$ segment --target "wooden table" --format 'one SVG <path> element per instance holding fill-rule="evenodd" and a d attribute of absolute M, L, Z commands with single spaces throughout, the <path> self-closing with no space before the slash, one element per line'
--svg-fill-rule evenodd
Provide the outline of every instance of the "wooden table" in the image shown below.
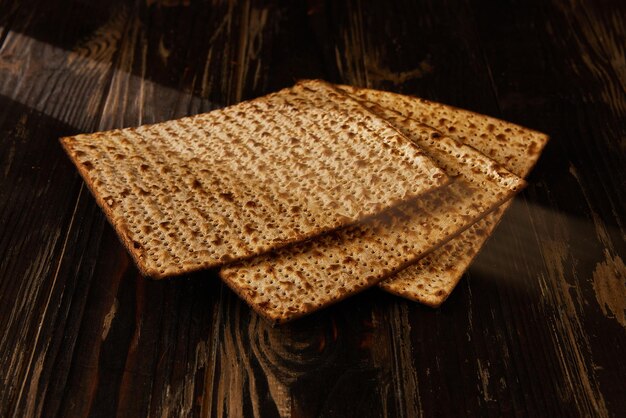
<path fill-rule="evenodd" d="M 290 1 L 192 2 L 185 0 L 102 1 L 74 0 L 0 0 L 0 416 L 286 416 L 301 417 L 530 416 L 624 416 L 626 412 L 626 215 L 626 3 L 622 1 L 543 0 L 515 1 Z M 408 93 L 500 117 L 550 134 L 552 139 L 523 192 L 449 300 L 437 310 L 372 290 L 290 325 L 274 328 L 254 314 L 211 271 L 160 283 L 141 277 L 57 141 L 61 136 L 160 121 L 204 111 L 276 90 L 302 78 L 317 78 Z"/>

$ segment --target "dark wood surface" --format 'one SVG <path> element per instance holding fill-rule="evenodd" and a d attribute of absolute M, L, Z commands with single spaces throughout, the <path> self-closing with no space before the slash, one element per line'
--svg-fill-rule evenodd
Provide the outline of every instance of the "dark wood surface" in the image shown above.
<path fill-rule="evenodd" d="M 479 416 L 617 417 L 626 415 L 626 210 L 626 3 L 622 1 L 558 0 L 430 0 L 383 2 L 142 0 L 134 2 L 73 0 L 0 0 L 0 416 L 231 416 L 356 417 Z M 310 77 L 408 93 L 493 115 L 548 133 L 553 138 L 520 196 L 449 300 L 437 311 L 374 289 L 289 325 L 274 328 L 256 315 L 209 271 L 170 281 L 153 282 L 140 276 L 56 139 L 64 135 L 149 123 L 201 112 L 266 93 Z"/>

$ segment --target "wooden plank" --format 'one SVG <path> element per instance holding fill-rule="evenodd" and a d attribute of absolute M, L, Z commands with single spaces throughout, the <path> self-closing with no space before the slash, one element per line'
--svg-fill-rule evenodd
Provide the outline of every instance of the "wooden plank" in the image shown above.
<path fill-rule="evenodd" d="M 598 265 L 609 260 L 612 264 L 624 251 L 623 217 L 624 191 L 623 152 L 619 152 L 619 138 L 624 133 L 624 88 L 613 58 L 621 54 L 614 39 L 625 39 L 623 25 L 616 25 L 599 18 L 589 21 L 588 6 L 579 1 L 570 4 L 537 2 L 533 5 L 511 9 L 510 13 L 523 19 L 487 25 L 501 9 L 475 6 L 485 53 L 492 69 L 494 87 L 505 115 L 535 121 L 540 129 L 553 134 L 551 150 L 537 170 L 546 172 L 528 192 L 531 222 L 528 226 L 535 235 L 535 239 L 516 233 L 519 227 L 510 223 L 504 225 L 506 233 L 519 237 L 516 247 L 527 254 L 519 261 L 534 284 L 539 286 L 542 302 L 530 316 L 515 304 L 509 302 L 524 340 L 554 347 L 548 363 L 560 383 L 556 394 L 565 399 L 582 415 L 611 416 L 610 411 L 624 409 L 624 393 L 618 382 L 626 370 L 618 352 L 626 342 L 618 332 L 619 325 L 600 317 L 602 310 L 594 294 L 591 278 Z M 616 3 L 604 11 L 605 17 L 624 14 L 623 6 Z M 532 349 L 526 356 L 529 364 L 539 359 Z M 543 319 L 549 329 L 538 329 L 535 323 Z M 543 260 L 544 269 L 534 265 L 533 260 Z M 606 275 L 599 280 L 620 280 Z M 493 246 L 507 244 L 494 240 Z M 541 27 L 530 22 L 546 22 Z M 505 50 L 500 43 L 514 47 Z"/>
<path fill-rule="evenodd" d="M 220 327 L 230 329 L 231 324 L 218 324 L 219 312 L 238 300 L 231 295 L 223 298 L 220 284 L 212 272 L 164 283 L 152 282 L 138 275 L 107 224 L 102 231 L 96 231 L 89 239 L 99 243 L 99 255 L 88 262 L 84 272 L 68 272 L 91 284 L 89 291 L 77 295 L 71 302 L 86 306 L 79 321 L 67 321 L 75 340 L 60 345 L 59 353 L 68 353 L 56 363 L 51 377 L 65 384 L 45 389 L 46 410 L 65 415 L 117 415 L 127 416 L 185 414 L 205 408 L 207 400 L 199 396 L 205 392 L 203 374 L 215 361 L 217 347 L 211 339 Z M 261 80 L 254 81 L 255 73 L 237 73 L 239 66 L 261 67 L 268 53 L 260 39 L 270 35 L 264 27 L 267 11 L 252 8 L 251 2 L 237 7 L 226 4 L 214 9 L 200 9 L 183 5 L 173 7 L 141 6 L 131 13 L 122 41 L 116 68 L 103 108 L 103 116 L 98 130 L 154 122 L 211 109 L 215 104 L 195 95 L 216 96 L 227 102 L 239 100 L 261 87 Z M 238 358 L 234 352 L 222 351 L 221 355 L 231 359 Z M 219 91 L 224 83 L 230 85 L 228 94 Z M 229 50 L 241 61 L 232 64 Z M 182 72 L 183 76 L 173 83 L 171 79 Z M 252 28 L 249 33 L 241 29 L 249 24 Z M 242 373 L 236 366 L 231 373 Z"/>
<path fill-rule="evenodd" d="M 338 52 L 326 54 L 335 58 L 343 82 L 409 93 L 497 115 L 497 108 L 484 67 L 477 40 L 472 33 L 472 21 L 465 18 L 469 10 L 466 6 L 441 2 L 398 2 L 394 4 L 377 5 L 371 2 L 350 2 L 347 10 L 337 10 L 335 20 L 340 22 L 335 33 L 327 34 L 327 38 L 334 39 Z M 393 362 L 379 363 L 391 375 L 396 387 L 389 394 L 388 402 L 396 407 L 398 412 L 407 416 L 438 413 L 443 415 L 478 414 L 484 410 L 490 396 L 481 389 L 481 359 L 471 359 L 483 353 L 477 353 L 472 328 L 472 317 L 466 313 L 473 311 L 473 300 L 467 296 L 461 300 L 454 297 L 437 313 L 408 302 L 390 298 L 386 307 L 375 304 L 372 315 L 385 319 L 378 322 L 373 334 L 378 347 L 370 353 L 374 362 L 378 352 L 392 352 L 396 362 L 403 358 L 403 363 L 393 366 Z M 389 24 L 389 16 L 394 16 L 393 24 Z M 365 28 L 378 28 L 374 32 Z"/>
<path fill-rule="evenodd" d="M 0 325 L 5 336 L 0 344 L 4 390 L 0 391 L 0 415 L 7 415 L 16 408 L 28 415 L 38 413 L 34 403 L 26 404 L 25 400 L 34 396 L 48 365 L 35 353 L 48 350 L 58 312 L 56 305 L 66 285 L 76 285 L 59 278 L 59 259 L 69 253 L 79 258 L 85 254 L 80 247 L 68 248 L 69 235 L 65 232 L 70 224 L 76 229 L 93 227 L 92 219 L 83 222 L 84 207 L 76 203 L 76 196 L 80 195 L 81 183 L 58 147 L 57 137 L 93 128 L 93 119 L 99 112 L 98 97 L 106 85 L 110 70 L 106 67 L 87 67 L 80 65 L 78 57 L 50 44 L 39 41 L 24 34 L 45 23 L 32 4 L 25 4 L 11 11 L 11 26 L 7 28 L 0 51 L 0 60 L 2 105 L 3 157 L 2 203 L 0 207 L 1 233 L 0 252 L 4 261 L 1 266 L 0 285 L 5 295 L 15 303 L 3 304 Z M 67 16 L 56 28 L 55 36 L 71 38 Z M 71 97 L 63 96 L 63 84 L 71 82 Z M 113 43 L 99 48 L 101 54 L 116 47 Z M 83 44 L 83 55 L 90 53 L 89 44 Z M 46 65 L 44 70 L 41 65 L 43 57 Z M 62 102 L 55 101 L 63 97 L 67 99 Z"/>
<path fill-rule="evenodd" d="M 404 91 L 494 115 L 541 129 L 544 109 L 537 110 L 534 118 L 515 112 L 502 113 L 501 91 L 492 83 L 491 62 L 485 66 L 479 27 L 494 27 L 494 23 L 503 21 L 492 11 L 489 19 L 483 18 L 484 7 L 475 13 L 470 6 L 442 3 L 431 5 L 419 4 L 419 13 L 412 13 L 412 6 L 399 7 L 403 13 L 395 13 L 393 5 L 386 5 L 385 11 L 355 1 L 354 16 L 368 10 L 364 21 L 349 22 L 337 39 L 347 47 L 336 54 L 342 76 L 357 84 Z M 469 361 L 475 361 L 475 368 L 467 370 L 463 365 L 455 374 L 466 380 L 455 392 L 464 394 L 455 403 L 475 412 L 488 410 L 497 416 L 503 412 L 522 411 L 532 415 L 549 409 L 555 414 L 565 413 L 560 405 L 551 400 L 563 394 L 559 386 L 545 387 L 544 381 L 567 381 L 570 370 L 566 367 L 555 367 L 561 348 L 550 336 L 553 329 L 534 325 L 541 322 L 541 317 L 526 311 L 539 309 L 541 285 L 533 275 L 540 274 L 545 267 L 539 265 L 539 270 L 529 270 L 522 277 L 528 282 L 517 285 L 526 287 L 523 292 L 511 292 L 507 284 L 482 286 L 475 292 L 459 296 L 466 300 L 467 308 L 452 311 L 470 318 L 468 342 L 455 344 L 455 352 L 438 346 L 435 341 L 428 341 L 441 356 L 457 354 L 466 358 L 459 366 Z M 515 221 L 523 226 L 514 228 L 513 238 L 491 245 L 495 248 L 517 246 L 519 255 L 528 252 L 525 230 L 532 230 L 532 222 L 527 214 L 516 210 L 516 217 L 508 216 L 508 233 Z M 506 56 L 524 60 L 528 55 L 523 42 L 502 42 L 503 34 L 491 34 L 486 38 L 497 44 L 489 58 L 504 63 L 502 49 L 506 46 Z M 508 11 L 511 6 L 504 4 L 497 12 L 510 18 L 497 27 L 513 27 L 517 24 L 532 25 L 532 21 L 548 21 L 548 15 L 528 17 L 522 10 Z M 386 25 L 385 44 L 365 28 L 382 27 L 376 17 L 387 13 L 408 18 L 394 19 L 394 26 Z M 550 345 L 549 355 L 553 361 L 537 358 L 538 354 L 547 355 L 538 345 L 530 357 L 519 347 L 534 341 L 541 341 Z M 430 380 L 418 374 L 420 393 L 454 393 L 449 388 L 437 387 L 433 391 Z M 503 83 L 537 82 L 527 74 L 533 74 L 526 64 L 525 70 L 513 73 Z M 521 337 L 506 331 L 505 323 L 494 320 L 503 317 L 516 323 L 521 329 L 528 328 L 528 334 Z M 395 71 L 388 71 L 396 55 L 422 58 L 411 65 L 396 64 Z M 520 266 L 504 266 L 496 273 L 503 277 L 519 276 Z M 535 251 L 526 257 L 508 253 L 518 258 L 521 265 L 534 263 L 542 257 Z M 516 98 L 530 100 L 525 106 L 537 104 L 532 95 L 533 89 L 516 91 Z M 418 310 L 411 324 L 423 324 L 432 329 L 432 323 L 417 320 L 424 314 Z M 426 403 L 422 404 L 426 410 L 434 410 L 446 402 Z M 479 320 L 484 334 L 475 335 L 473 324 Z M 412 24 L 418 27 L 411 36 L 402 32 Z M 532 396 L 524 395 L 524 388 L 539 388 L 543 390 L 533 390 Z M 543 39 L 535 44 L 550 48 L 550 42 Z M 385 54 L 390 44 L 394 46 L 391 58 Z M 499 302 L 503 292 L 509 298 L 504 305 Z M 487 250 L 477 264 L 485 264 Z M 463 324 L 465 319 L 457 316 L 455 324 Z M 542 61 L 526 61 L 537 66 Z M 469 387 L 476 387 L 479 392 L 473 393 Z M 473 21 L 472 16 L 482 16 Z M 424 365 L 430 370 L 433 365 Z"/>

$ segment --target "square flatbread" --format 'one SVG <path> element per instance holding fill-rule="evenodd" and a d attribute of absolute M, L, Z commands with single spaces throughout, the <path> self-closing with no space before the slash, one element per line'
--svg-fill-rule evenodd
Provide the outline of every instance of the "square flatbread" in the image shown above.
<path fill-rule="evenodd" d="M 270 253 L 224 267 L 220 273 L 224 281 L 259 313 L 275 322 L 285 322 L 307 314 L 370 287 L 418 259 L 463 230 L 512 196 L 524 186 L 524 181 L 472 148 L 444 135 L 433 129 L 371 103 L 363 103 L 371 110 L 384 117 L 420 147 L 456 181 L 447 186 L 427 194 L 413 202 L 403 204 L 365 222 L 324 235 L 308 242 L 295 244 Z"/>
<path fill-rule="evenodd" d="M 487 116 L 418 98 L 387 92 L 339 85 L 340 89 L 354 97 L 373 102 L 387 109 L 435 128 L 455 139 L 474 148 L 498 162 L 514 173 L 522 177 L 527 176 L 537 161 L 548 140 L 548 136 L 539 132 Z M 379 284 L 381 288 L 391 293 L 435 307 L 439 306 L 449 295 L 497 225 L 509 203 L 507 203 L 444 245 L 387 280 Z"/>
<path fill-rule="evenodd" d="M 224 264 L 268 251 L 357 221 L 446 184 L 450 180 L 420 149 L 391 126 L 324 82 L 310 81 L 257 99 L 208 113 L 152 125 L 63 138 L 62 144 L 144 275 L 160 278 Z"/>

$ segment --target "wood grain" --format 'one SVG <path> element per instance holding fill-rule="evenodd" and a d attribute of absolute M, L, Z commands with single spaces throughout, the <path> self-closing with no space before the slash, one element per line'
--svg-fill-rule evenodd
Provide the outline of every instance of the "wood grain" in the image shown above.
<path fill-rule="evenodd" d="M 605 0 L 491 1 L 457 0 L 309 2 L 242 1 L 190 2 L 186 1 L 88 2 L 81 0 L 1 0 L 0 7 L 0 307 L 0 416 L 366 416 L 620 416 L 626 408 L 623 305 L 619 295 L 626 253 L 625 214 L 626 87 L 624 4 Z M 457 289 L 440 309 L 434 310 L 372 290 L 284 327 L 271 327 L 221 284 L 212 270 L 160 283 L 140 277 L 89 193 L 58 146 L 58 136 L 149 123 L 208 110 L 291 85 L 298 78 L 316 78 L 405 92 L 500 117 L 549 133 L 553 138 L 530 178 L 530 185 L 512 207 Z"/>

